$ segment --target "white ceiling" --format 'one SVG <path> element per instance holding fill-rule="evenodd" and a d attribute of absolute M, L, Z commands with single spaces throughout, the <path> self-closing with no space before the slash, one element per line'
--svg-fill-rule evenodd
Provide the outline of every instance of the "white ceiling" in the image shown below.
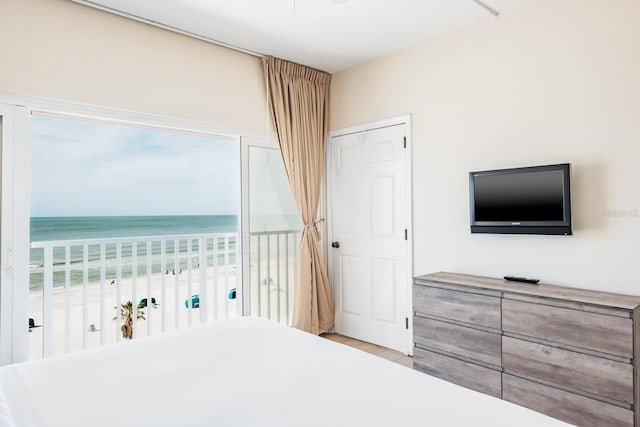
<path fill-rule="evenodd" d="M 72 0 L 85 4 L 153 23 L 196 36 L 260 54 L 268 54 L 332 73 L 337 72 L 480 20 L 497 19 L 482 3 L 498 13 L 534 0 L 267 0 Z"/>

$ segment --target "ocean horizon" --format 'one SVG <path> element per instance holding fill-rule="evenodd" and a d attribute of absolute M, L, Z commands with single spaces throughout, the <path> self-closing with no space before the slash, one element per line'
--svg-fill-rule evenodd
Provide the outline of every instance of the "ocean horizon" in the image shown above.
<path fill-rule="evenodd" d="M 30 242 L 41 241 L 125 237 L 185 234 L 220 233 L 236 232 L 238 228 L 238 215 L 153 215 L 151 216 L 72 216 L 30 217 Z"/>

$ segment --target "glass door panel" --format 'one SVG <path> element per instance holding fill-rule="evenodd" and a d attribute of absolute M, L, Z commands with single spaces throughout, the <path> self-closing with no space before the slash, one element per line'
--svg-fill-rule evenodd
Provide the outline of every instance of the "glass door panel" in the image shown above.
<path fill-rule="evenodd" d="M 30 358 L 35 359 L 160 333 L 214 320 L 241 316 L 242 294 L 239 252 L 240 164 L 239 140 L 233 137 L 186 131 L 151 125 L 145 126 L 102 119 L 81 119 L 71 115 L 33 114 L 31 125 L 31 185 L 29 318 L 33 319 L 30 336 Z"/>
<path fill-rule="evenodd" d="M 302 225 L 289 185 L 279 149 L 259 146 L 249 146 L 247 163 L 248 169 L 248 231 L 250 296 L 251 314 L 271 319 L 286 324 L 290 324 L 292 309 L 292 293 L 295 276 L 295 268 L 298 242 Z"/>

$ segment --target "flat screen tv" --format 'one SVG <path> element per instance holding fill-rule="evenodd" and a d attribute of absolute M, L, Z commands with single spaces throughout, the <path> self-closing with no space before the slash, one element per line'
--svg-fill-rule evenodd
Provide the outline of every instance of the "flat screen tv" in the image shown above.
<path fill-rule="evenodd" d="M 523 234 L 572 235 L 570 185 L 570 164 L 565 164 L 550 165 L 474 172 L 469 173 L 471 233 Z"/>

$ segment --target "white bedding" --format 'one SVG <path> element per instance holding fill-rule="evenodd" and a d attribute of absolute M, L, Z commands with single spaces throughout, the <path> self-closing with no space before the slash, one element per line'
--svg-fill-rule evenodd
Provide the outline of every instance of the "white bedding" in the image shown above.
<path fill-rule="evenodd" d="M 10 412 L 1 386 L 0 387 L 0 427 L 15 427 L 12 420 L 12 416 Z"/>
<path fill-rule="evenodd" d="M 522 427 L 563 426 L 567 424 L 510 403 L 457 386 L 334 342 L 260 319 L 244 318 L 217 322 L 180 331 L 46 360 L 24 363 L 0 368 L 0 385 L 16 427 L 78 427 L 151 426 L 155 427 L 268 426 L 434 426 L 465 426 Z M 2 403 L 0 398 L 0 426 L 11 426 L 8 412 L 2 425 Z"/>

